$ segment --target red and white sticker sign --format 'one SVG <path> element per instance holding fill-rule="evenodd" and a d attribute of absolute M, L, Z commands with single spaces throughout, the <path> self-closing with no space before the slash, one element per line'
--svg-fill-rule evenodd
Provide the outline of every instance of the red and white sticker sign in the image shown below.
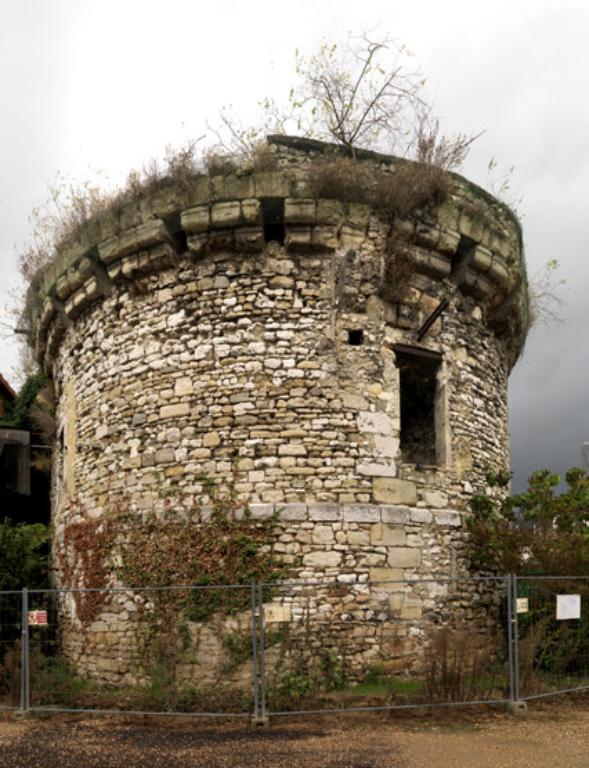
<path fill-rule="evenodd" d="M 46 626 L 48 622 L 47 610 L 35 610 L 29 611 L 28 620 L 29 626 Z"/>

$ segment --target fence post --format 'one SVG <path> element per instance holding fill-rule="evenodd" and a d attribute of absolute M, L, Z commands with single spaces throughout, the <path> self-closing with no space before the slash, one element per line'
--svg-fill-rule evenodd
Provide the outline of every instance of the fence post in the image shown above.
<path fill-rule="evenodd" d="M 513 589 L 513 604 L 514 608 L 513 621 L 514 647 L 514 685 L 515 701 L 520 702 L 520 684 L 519 651 L 519 638 L 518 615 L 517 608 L 518 590 L 517 575 L 512 575 Z"/>
<path fill-rule="evenodd" d="M 257 620 L 256 616 L 257 608 L 257 594 L 255 582 L 251 582 L 251 618 L 252 640 L 252 678 L 254 705 L 254 710 L 252 716 L 252 723 L 255 724 L 259 716 L 259 688 L 258 671 L 257 648 Z"/>
<path fill-rule="evenodd" d="M 514 651 L 513 632 L 514 628 L 513 619 L 513 601 L 512 576 L 510 573 L 506 578 L 507 600 L 507 623 L 508 645 L 508 659 L 509 681 L 509 703 L 515 702 L 515 682 L 514 659 Z"/>
<path fill-rule="evenodd" d="M 261 718 L 259 724 L 268 725 L 269 720 L 268 716 L 266 698 L 266 679 L 265 656 L 265 616 L 264 611 L 263 588 L 263 584 L 258 584 L 258 600 L 259 622 L 259 637 L 260 641 L 259 648 L 260 689 L 261 696 L 260 709 Z"/>
<path fill-rule="evenodd" d="M 527 702 L 520 700 L 519 681 L 519 641 L 518 632 L 517 599 L 518 594 L 517 585 L 517 577 L 511 573 L 508 577 L 508 627 L 509 661 L 510 692 L 507 707 L 509 713 L 515 715 L 521 715 L 527 711 Z"/>
<path fill-rule="evenodd" d="M 21 711 L 24 713 L 28 712 L 30 705 L 30 678 L 29 655 L 29 618 L 28 589 L 24 587 L 22 591 L 21 612 L 21 703 Z"/>
<path fill-rule="evenodd" d="M 268 718 L 266 707 L 265 664 L 264 629 L 264 615 L 262 585 L 252 582 L 251 587 L 252 637 L 252 655 L 254 699 L 254 711 L 252 717 L 252 724 L 256 726 L 263 726 L 268 725 Z"/>

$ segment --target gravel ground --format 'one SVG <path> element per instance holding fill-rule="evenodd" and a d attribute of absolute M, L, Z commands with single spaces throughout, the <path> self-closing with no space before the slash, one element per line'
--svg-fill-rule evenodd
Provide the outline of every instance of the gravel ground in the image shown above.
<path fill-rule="evenodd" d="M 148 723 L 98 719 L 74 721 L 55 718 L 45 721 L 0 722 L 0 767 L 6 768 L 159 768 L 299 768 L 406 768 L 406 764 L 399 760 L 393 731 L 379 735 L 378 739 L 360 728 L 349 729 L 349 721 L 278 723 L 267 729 L 253 730 L 245 724 L 215 725 L 176 723 Z"/>
<path fill-rule="evenodd" d="M 142 720 L 57 716 L 44 720 L 0 720 L 0 768 L 185 768 L 380 768 L 589 768 L 589 705 L 564 703 L 557 705 L 536 705 L 527 718 L 514 718 L 494 711 L 427 713 L 415 716 L 359 715 L 302 719 L 276 719 L 270 728 L 253 730 L 244 722 L 214 723 L 146 719 Z"/>

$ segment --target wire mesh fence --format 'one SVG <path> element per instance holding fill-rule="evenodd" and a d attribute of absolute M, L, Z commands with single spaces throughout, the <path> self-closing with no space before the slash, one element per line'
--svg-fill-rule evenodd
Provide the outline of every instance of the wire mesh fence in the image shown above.
<path fill-rule="evenodd" d="M 0 709 L 15 709 L 21 706 L 21 676 L 22 611 L 22 592 L 0 592 Z"/>
<path fill-rule="evenodd" d="M 265 632 L 265 677 L 267 708 L 273 714 L 285 714 L 290 711 L 401 708 L 414 706 L 506 700 L 509 688 L 508 649 L 504 620 L 507 592 L 505 579 L 404 580 L 364 581 L 345 576 L 331 583 L 299 583 L 262 586 Z"/>
<path fill-rule="evenodd" d="M 518 663 L 519 693 L 521 698 L 537 698 L 589 687 L 589 577 L 539 577 L 519 577 L 515 578 L 517 603 Z"/>
<path fill-rule="evenodd" d="M 0 593 L 0 707 L 38 710 L 123 712 L 264 718 L 294 713 L 498 703 L 589 687 L 589 622 L 580 608 L 589 597 L 589 579 L 524 577 L 372 580 L 351 573 L 328 580 L 159 588 L 88 590 L 70 589 Z"/>
<path fill-rule="evenodd" d="M 29 594 L 30 616 L 41 615 L 47 624 L 29 627 L 30 706 L 34 709 L 42 708 L 198 714 L 246 715 L 252 708 L 253 691 L 252 648 L 252 588 L 248 585 L 229 585 L 161 589 L 37 591 Z"/>

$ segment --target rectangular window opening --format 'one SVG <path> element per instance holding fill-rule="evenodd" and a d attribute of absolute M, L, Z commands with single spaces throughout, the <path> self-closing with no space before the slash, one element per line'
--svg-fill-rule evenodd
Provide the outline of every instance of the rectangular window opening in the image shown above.
<path fill-rule="evenodd" d="M 408 463 L 434 465 L 438 460 L 437 420 L 438 374 L 440 368 L 441 358 L 435 354 L 426 355 L 417 350 L 413 352 L 396 350 L 396 361 L 400 376 L 400 446 L 402 461 Z"/>
<path fill-rule="evenodd" d="M 364 333 L 362 329 L 348 329 L 348 344 L 352 346 L 359 346 L 363 344 L 364 340 Z"/>
<path fill-rule="evenodd" d="M 272 198 L 261 198 L 264 235 L 264 239 L 266 243 L 274 241 L 282 245 L 284 244 L 285 236 L 284 209 L 284 198 Z"/>

